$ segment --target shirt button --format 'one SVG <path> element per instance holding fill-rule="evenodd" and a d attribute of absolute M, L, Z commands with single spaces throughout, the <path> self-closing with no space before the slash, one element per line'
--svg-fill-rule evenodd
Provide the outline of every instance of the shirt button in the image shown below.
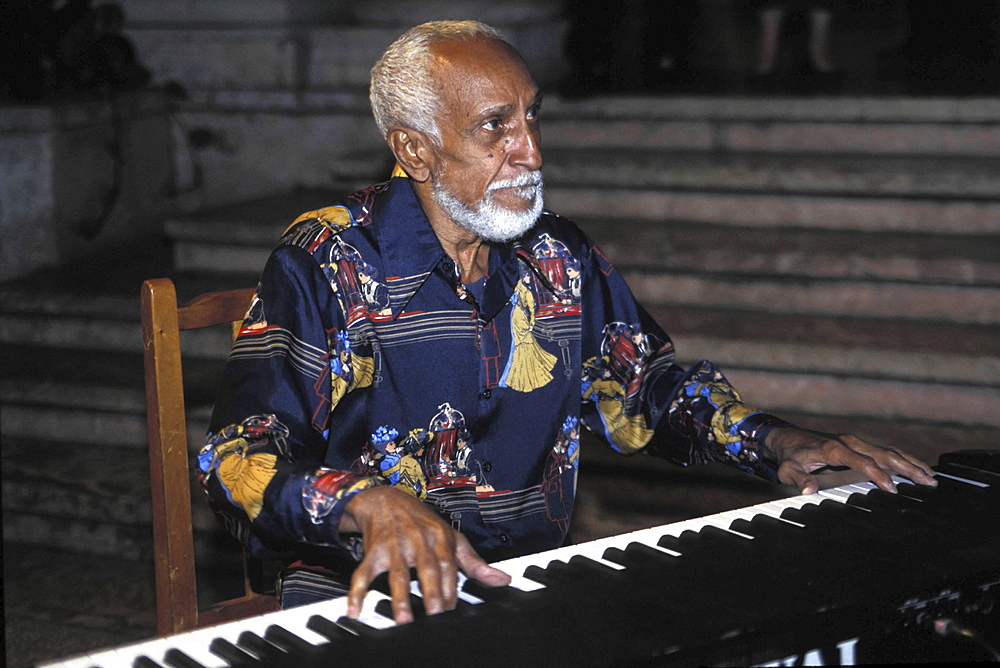
<path fill-rule="evenodd" d="M 442 267 L 446 272 L 451 273 L 453 272 L 455 267 L 454 263 L 450 260 L 446 260 L 442 262 Z"/>
<path fill-rule="evenodd" d="M 483 471 L 487 473 L 491 472 L 492 468 L 492 463 L 488 461 L 482 464 L 482 467 Z"/>
<path fill-rule="evenodd" d="M 509 541 L 509 537 L 505 534 L 502 533 L 498 535 L 498 539 L 500 542 L 505 544 Z"/>
<path fill-rule="evenodd" d="M 486 400 L 490 399 L 491 397 L 491 390 L 487 389 L 488 390 L 484 390 L 481 394 L 481 399 Z"/>

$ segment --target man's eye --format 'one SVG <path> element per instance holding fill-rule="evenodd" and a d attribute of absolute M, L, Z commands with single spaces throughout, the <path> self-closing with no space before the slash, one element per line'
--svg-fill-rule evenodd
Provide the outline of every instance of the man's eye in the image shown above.
<path fill-rule="evenodd" d="M 501 121 L 498 119 L 491 119 L 483 123 L 482 127 L 486 129 L 491 131 L 499 129 L 501 125 Z"/>

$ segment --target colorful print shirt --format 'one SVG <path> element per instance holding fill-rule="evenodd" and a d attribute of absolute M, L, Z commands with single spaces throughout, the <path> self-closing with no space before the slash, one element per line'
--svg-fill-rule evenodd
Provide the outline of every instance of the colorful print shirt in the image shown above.
<path fill-rule="evenodd" d="M 430 504 L 489 561 L 555 548 L 564 541 L 574 501 L 581 429 L 588 429 L 621 454 L 647 452 L 683 465 L 721 460 L 774 481 L 776 471 L 761 455 L 761 439 L 779 420 L 748 407 L 713 364 L 703 360 L 688 371 L 675 365 L 672 342 L 636 302 L 625 282 L 601 251 L 571 222 L 549 212 L 518 242 L 490 247 L 487 278 L 477 285 L 462 285 L 455 263 L 444 253 L 406 177 L 395 174 L 389 182 L 355 193 L 342 204 L 303 214 L 286 232 L 266 264 L 255 297 L 233 347 L 198 469 L 214 505 L 255 554 L 348 547 L 337 526 L 350 496 L 373 485 L 392 485 Z"/>

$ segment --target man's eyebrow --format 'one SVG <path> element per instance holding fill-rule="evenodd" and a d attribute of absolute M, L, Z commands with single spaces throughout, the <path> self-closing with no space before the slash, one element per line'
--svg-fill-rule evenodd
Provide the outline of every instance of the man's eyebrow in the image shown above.
<path fill-rule="evenodd" d="M 484 109 L 480 111 L 477 117 L 481 118 L 484 117 L 496 115 L 503 115 L 511 112 L 515 109 L 516 105 L 512 103 L 507 103 Z M 537 107 L 541 104 L 543 97 L 542 93 L 539 91 L 534 96 L 529 105 L 529 109 Z"/>

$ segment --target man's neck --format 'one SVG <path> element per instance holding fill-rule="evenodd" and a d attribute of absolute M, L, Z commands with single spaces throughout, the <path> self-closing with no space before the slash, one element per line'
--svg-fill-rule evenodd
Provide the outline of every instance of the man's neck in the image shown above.
<path fill-rule="evenodd" d="M 482 239 L 457 226 L 449 220 L 450 226 L 459 230 L 460 234 L 450 234 L 451 230 L 447 229 L 439 231 L 433 222 L 431 223 L 440 243 L 448 256 L 455 262 L 459 269 L 460 281 L 467 284 L 480 280 L 486 273 L 488 269 L 489 247 Z"/>
<path fill-rule="evenodd" d="M 468 284 L 479 280 L 487 274 L 489 258 L 489 245 L 481 238 L 455 223 L 448 215 L 443 212 L 426 189 L 419 187 L 425 184 L 414 184 L 416 193 L 423 209 L 438 240 L 445 252 L 458 266 L 460 273 L 460 282 Z"/>

